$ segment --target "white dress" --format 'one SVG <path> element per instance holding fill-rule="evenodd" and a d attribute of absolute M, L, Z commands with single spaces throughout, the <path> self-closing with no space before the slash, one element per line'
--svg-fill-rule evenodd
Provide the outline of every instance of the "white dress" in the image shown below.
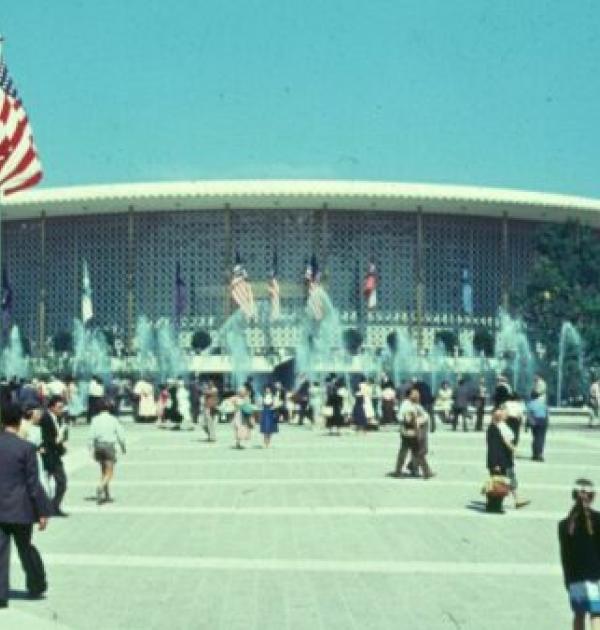
<path fill-rule="evenodd" d="M 136 383 L 133 391 L 135 395 L 139 397 L 139 404 L 138 415 L 143 418 L 151 418 L 157 416 L 157 411 L 156 402 L 154 398 L 154 390 L 151 383 L 141 380 Z"/>

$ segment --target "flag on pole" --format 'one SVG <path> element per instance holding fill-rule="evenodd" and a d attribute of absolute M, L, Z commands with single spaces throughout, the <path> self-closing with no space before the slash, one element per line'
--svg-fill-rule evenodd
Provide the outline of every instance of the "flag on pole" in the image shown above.
<path fill-rule="evenodd" d="M 268 282 L 268 291 L 271 305 L 270 318 L 273 321 L 279 319 L 281 312 L 280 293 L 280 289 L 277 277 L 278 277 L 278 259 L 277 250 L 273 254 L 272 268 Z"/>
<path fill-rule="evenodd" d="M 235 264 L 230 285 L 231 296 L 233 300 L 244 314 L 247 320 L 252 319 L 255 315 L 255 305 L 251 286 L 247 279 L 247 273 L 241 262 L 240 252 L 236 252 Z"/>
<path fill-rule="evenodd" d="M 2 326 L 2 331 L 5 336 L 7 335 L 10 327 L 12 317 L 13 295 L 12 289 L 9 282 L 7 269 L 3 267 L 2 274 L 2 291 L 1 304 Z"/>
<path fill-rule="evenodd" d="M 181 325 L 181 319 L 187 305 L 187 300 L 186 287 L 181 274 L 181 266 L 179 260 L 176 265 L 175 285 L 174 296 L 174 311 L 176 328 L 179 329 Z"/>
<path fill-rule="evenodd" d="M 83 264 L 82 293 L 81 306 L 82 322 L 85 324 L 93 318 L 93 313 L 92 294 L 90 278 L 87 262 L 84 259 Z"/>
<path fill-rule="evenodd" d="M 323 294 L 323 290 L 320 284 L 320 273 L 315 255 L 313 255 L 310 261 L 307 265 L 305 275 L 305 279 L 307 295 L 307 311 L 309 315 L 318 321 L 323 319 L 325 312 Z"/>
<path fill-rule="evenodd" d="M 368 266 L 368 270 L 364 278 L 363 285 L 363 293 L 368 310 L 374 310 L 377 305 L 377 291 L 378 277 L 375 263 L 371 261 Z"/>
<path fill-rule="evenodd" d="M 469 276 L 469 270 L 465 267 L 462 272 L 462 302 L 463 312 L 468 315 L 473 315 L 473 290 L 471 282 Z"/>
<path fill-rule="evenodd" d="M 42 179 L 42 168 L 33 138 L 32 130 L 13 81 L 4 62 L 0 50 L 0 195 L 8 195 L 35 185 Z"/>

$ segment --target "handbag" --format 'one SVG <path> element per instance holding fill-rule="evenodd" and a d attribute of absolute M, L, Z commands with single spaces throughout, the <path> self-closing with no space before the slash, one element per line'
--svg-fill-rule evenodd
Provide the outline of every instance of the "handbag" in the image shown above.
<path fill-rule="evenodd" d="M 327 405 L 322 408 L 322 415 L 327 418 L 329 418 L 333 416 L 334 412 L 333 407 L 331 406 Z"/>
<path fill-rule="evenodd" d="M 498 475 L 493 475 L 483 484 L 482 493 L 490 497 L 503 499 L 510 493 L 511 489 L 510 482 L 506 477 Z"/>

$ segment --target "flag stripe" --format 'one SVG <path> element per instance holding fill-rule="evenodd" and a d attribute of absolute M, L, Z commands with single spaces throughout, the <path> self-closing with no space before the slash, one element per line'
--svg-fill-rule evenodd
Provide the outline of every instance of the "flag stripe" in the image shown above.
<path fill-rule="evenodd" d="M 15 89 L 5 64 L 0 61 L 0 93 L 2 97 L 2 106 L 0 112 L 0 193 L 8 195 L 32 186 L 38 183 L 42 178 L 43 174 L 28 118 Z"/>

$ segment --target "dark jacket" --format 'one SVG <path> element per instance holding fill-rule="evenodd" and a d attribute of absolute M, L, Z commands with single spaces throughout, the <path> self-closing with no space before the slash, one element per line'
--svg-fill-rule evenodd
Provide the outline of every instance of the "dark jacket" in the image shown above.
<path fill-rule="evenodd" d="M 49 516 L 50 512 L 49 501 L 39 481 L 39 472 L 35 447 L 28 442 L 9 432 L 2 432 L 0 436 L 0 523 L 17 524 L 28 524 L 36 522 L 43 516 Z"/>
<path fill-rule="evenodd" d="M 497 425 L 492 422 L 488 427 L 486 436 L 487 444 L 487 467 L 491 474 L 495 473 L 506 474 L 507 469 L 513 467 L 513 454 L 510 448 L 506 445 Z"/>
<path fill-rule="evenodd" d="M 600 581 L 600 514 L 590 509 L 590 514 L 593 532 L 591 536 L 588 532 L 584 517 L 581 513 L 577 518 L 573 536 L 569 531 L 569 518 L 560 521 L 558 528 L 561 558 L 565 584 L 567 586 L 572 583 L 582 581 Z"/>
<path fill-rule="evenodd" d="M 40 425 L 42 442 L 41 447 L 43 450 L 41 454 L 44 469 L 49 472 L 53 472 L 61 462 L 62 458 L 66 451 L 64 444 L 57 444 L 58 433 L 54 422 L 49 412 L 46 410 L 40 421 Z"/>

